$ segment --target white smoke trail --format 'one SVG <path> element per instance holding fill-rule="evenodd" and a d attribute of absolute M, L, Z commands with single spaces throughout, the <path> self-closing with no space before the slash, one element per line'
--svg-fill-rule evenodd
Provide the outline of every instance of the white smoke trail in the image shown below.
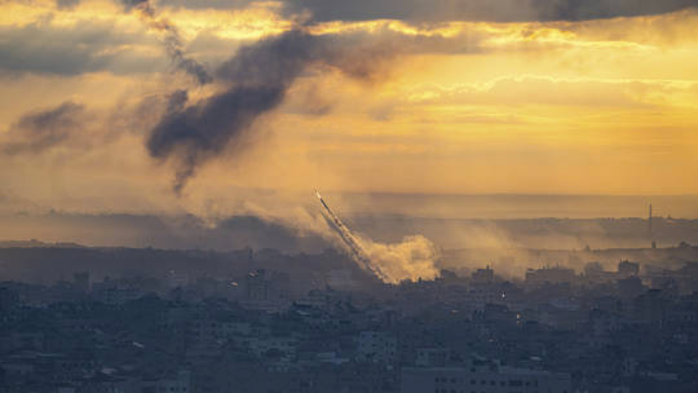
<path fill-rule="evenodd" d="M 423 236 L 419 235 L 405 237 L 401 243 L 393 244 L 386 244 L 375 242 L 370 239 L 353 233 L 330 208 L 316 189 L 316 194 L 324 208 L 324 212 L 329 223 L 336 231 L 344 243 L 348 248 L 353 259 L 364 269 L 371 272 L 384 282 L 395 284 L 405 280 L 416 281 L 420 279 L 433 280 L 439 276 L 439 270 L 434 266 L 439 255 L 438 250 L 432 242 Z"/>

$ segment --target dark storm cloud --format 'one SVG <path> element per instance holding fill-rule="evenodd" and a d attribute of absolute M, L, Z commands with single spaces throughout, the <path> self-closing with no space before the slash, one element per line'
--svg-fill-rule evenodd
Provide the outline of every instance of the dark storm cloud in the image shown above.
<path fill-rule="evenodd" d="M 530 0 L 532 5 L 539 15 L 539 20 L 562 20 L 573 21 L 586 20 L 653 15 L 659 15 L 698 6 L 698 0 L 664 0 L 658 1 L 644 0 L 541 0 Z"/>
<path fill-rule="evenodd" d="M 27 152 L 32 153 L 38 153 L 65 142 L 74 133 L 81 129 L 85 112 L 84 106 L 70 101 L 67 101 L 53 108 L 36 111 L 22 116 L 12 128 L 0 146 L 2 152 L 10 155 Z"/>
<path fill-rule="evenodd" d="M 314 21 L 349 20 L 397 19 L 420 22 L 459 21 L 482 21 L 505 22 L 538 21 L 553 21 L 564 20 L 568 21 L 601 19 L 617 17 L 661 14 L 680 10 L 698 5 L 698 0 L 531 0 L 355 0 L 351 1 L 335 0 L 289 0 L 285 2 L 288 10 L 295 13 L 305 10 L 312 12 Z"/>
<path fill-rule="evenodd" d="M 360 21 L 380 19 L 394 19 L 418 22 L 471 21 L 510 22 L 537 21 L 555 21 L 560 20 L 573 21 L 662 14 L 698 6 L 698 0 L 351 0 L 283 0 L 283 5 L 287 14 L 300 14 L 306 11 L 312 13 L 314 21 Z M 201 8 L 242 8 L 256 2 L 240 0 L 234 2 L 194 0 L 165 0 L 164 3 L 176 7 Z"/>

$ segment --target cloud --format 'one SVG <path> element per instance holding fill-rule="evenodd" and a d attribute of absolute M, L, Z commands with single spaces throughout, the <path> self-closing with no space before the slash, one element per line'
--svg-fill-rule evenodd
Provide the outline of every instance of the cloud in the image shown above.
<path fill-rule="evenodd" d="M 455 0 L 357 0 L 353 1 L 329 0 L 290 0 L 285 2 L 288 12 L 299 13 L 305 10 L 311 12 L 315 21 L 394 19 L 420 22 L 471 21 L 508 22 L 541 21 L 573 21 L 660 14 L 677 11 L 698 5 L 697 0 L 671 0 L 658 2 L 641 0 Z"/>
<path fill-rule="evenodd" d="M 9 140 L 0 145 L 2 153 L 12 155 L 26 152 L 39 153 L 64 142 L 81 127 L 85 113 L 85 106 L 67 100 L 54 108 L 36 111 L 23 116 L 20 119 L 9 133 Z"/>
<path fill-rule="evenodd" d="M 20 28 L 8 27 L 0 27 L 0 69 L 9 72 L 27 72 L 71 76 L 90 72 L 109 71 L 119 74 L 139 72 L 152 72 L 163 68 L 164 64 L 157 59 L 134 50 L 134 46 L 143 44 L 142 37 L 126 33 L 118 33 L 106 24 L 86 23 L 79 26 L 66 28 L 54 26 L 49 23 L 37 22 Z"/>
<path fill-rule="evenodd" d="M 636 0 L 355 0 L 351 1 L 335 0 L 286 0 L 281 2 L 284 10 L 288 15 L 312 14 L 313 22 L 340 21 L 362 21 L 384 19 L 390 19 L 420 22 L 467 21 L 510 22 L 555 21 L 575 21 L 664 14 L 698 6 L 698 0 L 670 0 L 658 1 Z M 240 0 L 232 2 L 194 0 L 190 1 L 168 0 L 163 4 L 174 7 L 226 9 L 241 9 L 264 1 Z"/>
<path fill-rule="evenodd" d="M 56 0 L 56 4 L 59 9 L 71 9 L 78 5 L 80 2 L 80 0 Z"/>
<path fill-rule="evenodd" d="M 670 82 L 658 81 L 627 80 L 623 81 L 586 78 L 566 79 L 532 75 L 515 77 L 501 77 L 486 83 L 449 86 L 432 86 L 420 89 L 407 96 L 407 103 L 419 106 L 424 105 L 534 105 L 584 107 L 624 107 L 630 109 L 646 109 L 653 94 L 678 94 L 694 85 L 682 87 L 674 86 Z"/>

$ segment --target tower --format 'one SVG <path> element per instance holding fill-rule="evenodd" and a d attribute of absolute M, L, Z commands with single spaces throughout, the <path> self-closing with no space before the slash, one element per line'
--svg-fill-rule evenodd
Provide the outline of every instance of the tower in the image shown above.
<path fill-rule="evenodd" d="M 649 207 L 648 226 L 648 232 L 651 240 L 652 238 L 652 204 L 650 204 Z"/>

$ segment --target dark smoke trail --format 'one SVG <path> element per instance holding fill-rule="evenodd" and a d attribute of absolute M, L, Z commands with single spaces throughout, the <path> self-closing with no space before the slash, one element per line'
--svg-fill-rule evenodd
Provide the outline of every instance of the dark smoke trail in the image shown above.
<path fill-rule="evenodd" d="M 315 36 L 299 30 L 293 30 L 276 37 L 266 39 L 239 49 L 236 55 L 220 67 L 216 74 L 218 80 L 229 85 L 227 90 L 195 104 L 185 107 L 186 98 L 180 94 L 173 96 L 169 111 L 153 130 L 147 142 L 147 147 L 151 156 L 163 160 L 173 158 L 177 166 L 174 189 L 179 194 L 186 183 L 195 173 L 200 164 L 220 154 L 225 150 L 243 142 L 248 131 L 258 117 L 278 107 L 294 81 L 312 64 L 335 67 L 355 77 L 366 77 L 367 73 L 357 74 L 356 69 L 366 70 L 370 67 L 357 66 L 362 60 L 351 60 L 327 36 Z"/>
<path fill-rule="evenodd" d="M 180 36 L 176 28 L 170 21 L 165 18 L 157 18 L 153 5 L 147 0 L 122 0 L 127 10 L 136 9 L 151 28 L 166 34 L 163 43 L 168 54 L 175 66 L 190 75 L 195 77 L 201 85 L 212 82 L 212 77 L 204 67 L 191 57 L 186 56 Z"/>
<path fill-rule="evenodd" d="M 180 100 L 186 100 L 186 93 L 184 98 L 180 97 L 181 92 L 176 93 L 170 100 L 170 111 L 153 130 L 147 142 L 147 149 L 154 158 L 165 159 L 172 156 L 176 157 L 178 166 L 175 178 L 174 191 L 179 194 L 189 178 L 193 176 L 198 165 L 212 157 L 221 153 L 230 143 L 250 126 L 257 116 L 275 107 L 281 102 L 285 89 L 273 86 L 269 87 L 236 87 L 222 94 L 214 96 L 201 103 L 185 108 Z"/>

